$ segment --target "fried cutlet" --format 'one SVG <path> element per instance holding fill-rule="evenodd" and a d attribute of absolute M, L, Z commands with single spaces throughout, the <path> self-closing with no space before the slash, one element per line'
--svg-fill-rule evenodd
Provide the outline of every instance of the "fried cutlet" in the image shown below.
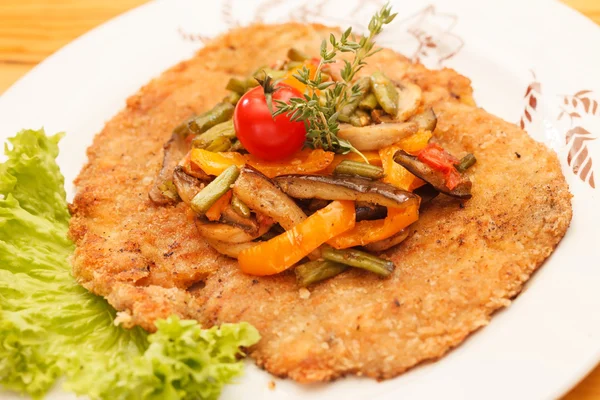
<path fill-rule="evenodd" d="M 390 378 L 423 361 L 440 357 L 490 320 L 491 313 L 508 304 L 561 240 L 571 220 L 570 194 L 555 153 L 529 137 L 525 131 L 472 105 L 470 80 L 450 69 L 431 71 L 387 49 L 370 59 L 367 72 L 380 68 L 392 79 L 413 81 L 424 90 L 424 104 L 433 106 L 439 121 L 433 139 L 458 157 L 471 152 L 479 162 L 468 172 L 473 182 L 473 199 L 463 202 L 441 195 L 426 206 L 406 241 L 386 253 L 397 266 L 388 280 L 354 269 L 310 288 L 310 294 L 299 291 L 292 272 L 270 277 L 255 277 L 240 273 L 235 260 L 219 255 L 198 234 L 193 223 L 186 216 L 187 205 L 157 206 L 147 196 L 163 157 L 163 144 L 168 140 L 174 127 L 191 115 L 208 110 L 226 95 L 225 85 L 231 76 L 247 74 L 284 56 L 291 45 L 313 55 L 332 29 L 319 25 L 287 24 L 271 26 L 261 25 L 238 29 L 212 41 L 192 58 L 173 67 L 128 99 L 126 108 L 105 125 L 88 150 L 89 161 L 76 180 L 77 194 L 72 205 L 71 235 L 77 246 L 73 259 L 74 274 L 82 285 L 107 299 L 120 313 L 120 321 L 127 326 L 139 325 L 153 331 L 155 320 L 172 314 L 199 320 L 205 327 L 226 322 L 248 321 L 259 330 L 263 338 L 249 353 L 267 371 L 303 382 L 326 381 L 351 373 L 381 379 Z"/>

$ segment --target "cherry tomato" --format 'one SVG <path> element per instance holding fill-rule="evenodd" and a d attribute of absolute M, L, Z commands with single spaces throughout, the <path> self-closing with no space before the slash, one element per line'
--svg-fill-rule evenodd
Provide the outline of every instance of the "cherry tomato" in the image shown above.
<path fill-rule="evenodd" d="M 445 183 L 450 190 L 454 189 L 460 181 L 460 175 L 456 169 L 455 165 L 460 161 L 453 156 L 444 149 L 438 145 L 430 143 L 417 154 L 418 159 L 433 168 L 444 173 L 446 182 Z"/>
<path fill-rule="evenodd" d="M 287 115 L 283 114 L 273 117 L 267 105 L 263 87 L 258 85 L 242 96 L 235 108 L 233 120 L 237 136 L 244 147 L 253 155 L 265 160 L 272 161 L 288 158 L 301 149 L 305 141 L 306 133 L 304 122 L 291 120 Z M 302 97 L 301 92 L 287 85 L 279 84 L 274 86 L 278 89 L 272 94 L 273 100 L 278 100 L 286 102 L 295 97 Z M 275 101 L 272 109 L 276 108 Z"/>

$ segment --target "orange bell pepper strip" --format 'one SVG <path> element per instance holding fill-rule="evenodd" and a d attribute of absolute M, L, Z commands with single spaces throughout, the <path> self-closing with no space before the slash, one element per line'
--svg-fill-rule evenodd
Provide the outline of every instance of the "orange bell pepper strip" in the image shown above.
<path fill-rule="evenodd" d="M 192 165 L 198 167 L 208 174 L 217 176 L 231 165 L 242 166 L 247 163 L 267 176 L 271 178 L 282 175 L 291 174 L 309 174 L 318 172 L 328 167 L 334 159 L 334 154 L 320 149 L 313 150 L 309 149 L 305 149 L 297 153 L 290 159 L 274 162 L 263 161 L 251 155 L 244 155 L 234 152 L 222 152 L 216 153 L 201 149 L 191 149 L 190 161 Z"/>
<path fill-rule="evenodd" d="M 416 221 L 418 218 L 418 212 L 419 204 L 405 208 L 388 208 L 388 216 L 382 220 L 370 220 L 357 222 L 354 228 L 339 235 L 328 241 L 328 244 L 338 249 L 343 249 L 358 246 L 363 246 L 367 244 L 386 239 L 392 236 Z"/>
<path fill-rule="evenodd" d="M 222 196 L 206 211 L 205 215 L 208 220 L 213 221 L 218 221 L 220 218 L 222 213 L 225 209 L 230 203 L 232 196 L 232 192 L 233 191 L 229 190 Z"/>
<path fill-rule="evenodd" d="M 351 152 L 347 154 L 335 154 L 333 160 L 326 169 L 320 172 L 320 173 L 329 175 L 332 174 L 336 166 L 344 160 L 348 160 L 360 162 L 364 162 L 364 160 L 361 156 L 356 153 Z M 361 153 L 368 159 L 370 165 L 382 166 L 380 155 L 377 151 L 365 151 Z"/>
<path fill-rule="evenodd" d="M 426 147 L 432 135 L 430 131 L 418 131 L 418 132 L 404 139 L 393 145 L 380 150 L 379 154 L 381 158 L 385 176 L 384 175 L 383 181 L 404 190 L 411 191 L 425 184 L 425 182 L 413 175 L 406 169 L 394 161 L 393 157 L 396 152 L 401 149 L 409 153 L 416 153 Z"/>
<path fill-rule="evenodd" d="M 241 269 L 244 273 L 261 276 L 277 274 L 291 267 L 330 239 L 354 227 L 355 223 L 355 206 L 353 201 L 333 201 L 329 205 L 313 214 L 305 220 L 286 232 L 272 239 L 240 252 L 238 260 Z"/>
<path fill-rule="evenodd" d="M 249 154 L 246 159 L 248 164 L 255 168 L 270 178 L 282 175 L 291 174 L 309 174 L 321 171 L 328 167 L 334 159 L 334 153 L 325 151 L 321 149 L 304 149 L 297 153 L 292 158 L 276 162 L 268 162 L 257 158 Z"/>

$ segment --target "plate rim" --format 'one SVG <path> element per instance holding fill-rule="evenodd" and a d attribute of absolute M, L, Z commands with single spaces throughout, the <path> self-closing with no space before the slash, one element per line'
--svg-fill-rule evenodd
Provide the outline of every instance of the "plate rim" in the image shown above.
<path fill-rule="evenodd" d="M 8 97 L 12 97 L 14 92 L 18 92 L 23 85 L 30 79 L 32 75 L 39 74 L 50 62 L 61 57 L 65 51 L 69 51 L 76 44 L 87 41 L 92 36 L 97 35 L 116 22 L 137 14 L 144 10 L 153 8 L 167 2 L 158 0 L 152 0 L 112 18 L 80 36 L 60 48 L 34 67 L 15 82 L 0 95 L 0 111 L 4 100 Z M 599 344 L 594 355 L 589 357 L 588 361 L 577 369 L 578 372 L 570 375 L 574 377 L 563 384 L 557 390 L 561 396 L 565 394 L 580 382 L 585 379 L 588 373 L 600 363 L 600 344 Z M 578 11 L 562 3 L 558 0 L 552 0 L 547 4 L 552 4 L 554 8 L 557 4 L 560 10 L 557 12 L 570 14 L 570 18 L 577 18 L 581 24 L 583 20 L 588 21 L 584 24 L 585 30 L 594 27 L 597 35 L 600 39 L 600 26 L 596 25 L 593 21 Z"/>

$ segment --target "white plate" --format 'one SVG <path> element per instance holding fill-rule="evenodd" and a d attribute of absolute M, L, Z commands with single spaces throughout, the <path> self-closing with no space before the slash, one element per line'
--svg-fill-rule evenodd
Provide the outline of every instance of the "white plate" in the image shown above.
<path fill-rule="evenodd" d="M 330 384 L 307 388 L 288 381 L 276 380 L 276 390 L 267 389 L 271 377 L 249 363 L 244 379 L 226 389 L 222 399 L 265 399 L 330 398 L 363 399 L 367 396 L 383 399 L 417 398 L 504 399 L 542 399 L 558 397 L 576 383 L 600 359 L 600 223 L 599 190 L 600 182 L 600 140 L 596 140 L 600 131 L 600 28 L 560 3 L 548 0 L 509 0 L 489 2 L 462 0 L 438 0 L 429 4 L 412 1 L 391 1 L 400 15 L 379 42 L 421 60 L 430 67 L 451 66 L 473 80 L 476 100 L 483 107 L 509 121 L 522 122 L 532 136 L 557 150 L 574 198 L 573 224 L 558 248 L 509 309 L 496 314 L 490 325 L 471 336 L 465 343 L 438 362 L 426 364 L 390 381 L 379 383 L 366 379 L 346 379 Z M 85 150 L 105 122 L 124 106 L 126 97 L 168 67 L 192 55 L 202 44 L 201 39 L 260 18 L 269 23 L 291 19 L 312 20 L 345 26 L 353 21 L 358 30 L 382 1 L 217 0 L 211 1 L 155 1 L 117 18 L 74 41 L 38 66 L 0 97 L 0 139 L 4 139 L 20 129 L 44 126 L 48 132 L 67 131 L 59 161 L 68 183 L 74 180 L 85 160 Z M 57 391 L 51 398 L 67 398 Z"/>

